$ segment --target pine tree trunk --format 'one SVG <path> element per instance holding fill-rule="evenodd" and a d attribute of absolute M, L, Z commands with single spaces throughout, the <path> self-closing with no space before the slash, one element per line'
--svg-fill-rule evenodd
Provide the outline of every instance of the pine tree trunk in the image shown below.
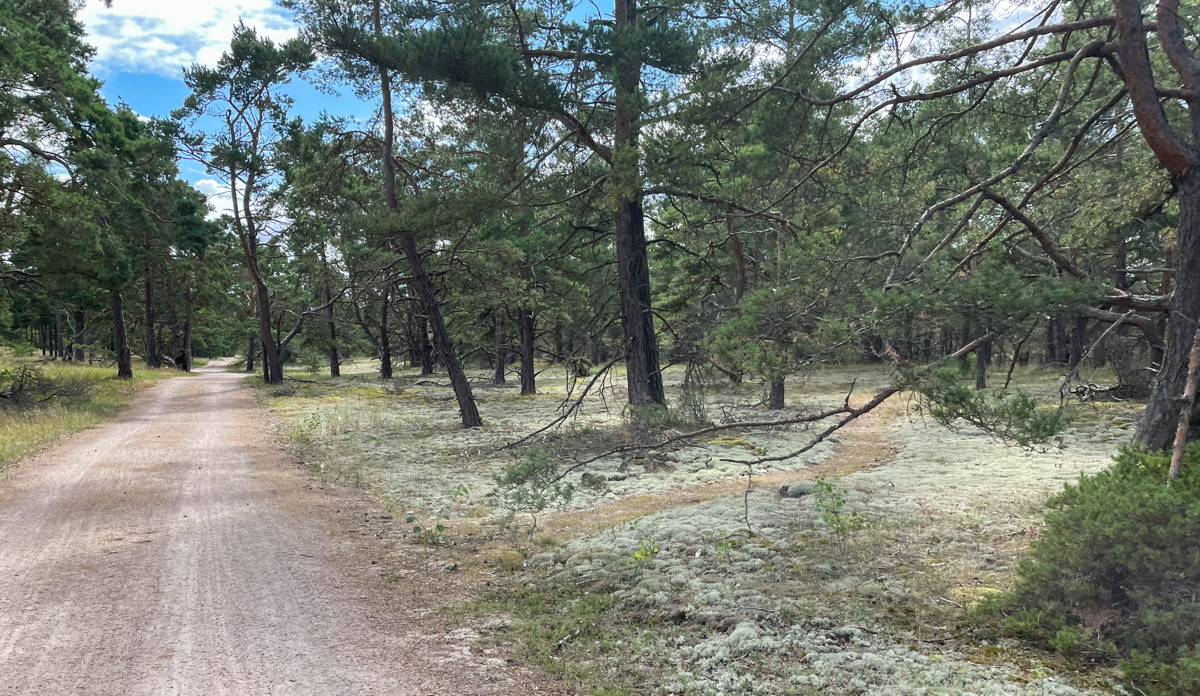
<path fill-rule="evenodd" d="M 64 354 L 64 361 L 73 361 L 73 358 L 75 350 L 75 337 L 76 333 L 73 329 L 68 337 L 67 335 L 65 342 L 66 344 Z"/>
<path fill-rule="evenodd" d="M 1087 343 L 1086 334 L 1087 334 L 1088 318 L 1074 314 L 1070 319 L 1067 332 L 1068 340 L 1068 357 L 1067 364 L 1070 369 L 1074 369 L 1079 366 L 1085 352 Z"/>
<path fill-rule="evenodd" d="M 976 351 L 976 368 L 975 387 L 978 391 L 986 388 L 986 372 L 990 357 L 991 347 L 991 342 L 980 345 Z"/>
<path fill-rule="evenodd" d="M 267 287 L 263 284 L 256 284 L 259 317 L 259 325 L 260 341 L 263 353 L 262 357 L 264 373 L 264 381 L 269 384 L 277 384 L 283 381 L 282 365 L 279 352 L 275 338 L 272 332 L 270 299 Z"/>
<path fill-rule="evenodd" d="M 177 368 L 185 372 L 190 372 L 192 363 L 192 351 L 193 321 L 190 311 L 185 318 L 183 330 L 181 359 L 177 365 Z"/>
<path fill-rule="evenodd" d="M 732 242 L 736 270 L 734 290 L 736 303 L 741 301 L 745 293 L 746 287 L 746 266 L 744 248 L 736 227 L 733 205 L 729 203 L 726 207 L 726 217 L 727 233 Z"/>
<path fill-rule="evenodd" d="M 324 244 L 320 248 L 320 258 L 322 265 L 326 317 L 330 342 L 329 351 L 330 373 L 332 377 L 340 377 L 340 358 L 337 345 L 337 334 L 332 301 L 332 294 L 330 285 L 328 261 Z"/>
<path fill-rule="evenodd" d="M 482 426 L 482 421 L 469 382 L 455 352 L 453 343 L 445 323 L 433 283 L 425 268 L 415 237 L 410 230 L 400 230 L 400 239 L 402 250 L 409 264 L 413 276 L 412 283 L 420 304 L 432 328 L 434 344 L 440 355 L 448 373 L 459 408 L 463 426 L 469 428 Z M 386 205 L 394 213 L 400 212 L 396 192 L 396 183 L 394 155 L 394 113 L 392 107 L 390 78 L 387 69 L 379 70 L 383 112 L 384 132 L 382 154 Z M 374 7 L 374 27 L 377 35 L 381 35 L 380 2 L 376 0 Z"/>
<path fill-rule="evenodd" d="M 506 372 L 508 356 L 508 349 L 504 333 L 505 328 L 503 318 L 503 310 L 497 307 L 494 311 L 495 318 L 494 323 L 494 346 L 495 358 L 493 378 L 493 384 L 502 385 L 506 383 Z"/>
<path fill-rule="evenodd" d="M 619 55 L 615 55 L 615 122 L 612 179 L 616 200 L 616 246 L 627 372 L 628 399 L 630 404 L 666 404 L 659 364 L 659 356 L 653 318 L 639 160 L 639 110 L 642 42 L 637 35 L 638 18 L 636 0 L 615 0 L 614 15 L 616 34 L 620 35 L 626 45 Z"/>
<path fill-rule="evenodd" d="M 379 338 L 380 380 L 393 380 L 393 367 L 389 331 L 390 287 L 384 287 L 380 307 Z"/>
<path fill-rule="evenodd" d="M 768 401 L 768 410 L 783 410 L 785 407 L 785 378 L 779 377 L 771 380 Z"/>
<path fill-rule="evenodd" d="M 149 272 L 149 263 L 147 266 L 144 282 L 145 324 L 143 329 L 145 345 L 145 358 L 148 367 L 156 368 L 161 366 L 160 348 L 154 330 L 155 321 L 153 284 Z"/>
<path fill-rule="evenodd" d="M 114 332 L 114 342 L 118 371 L 118 379 L 131 379 L 133 375 L 131 351 L 129 346 L 123 310 L 123 298 L 120 292 L 114 291 L 110 294 Z"/>
<path fill-rule="evenodd" d="M 421 369 L 420 373 L 423 377 L 434 373 L 434 365 L 432 347 L 429 340 L 428 333 L 427 320 L 424 314 L 419 314 L 417 318 L 417 333 L 418 349 Z"/>
<path fill-rule="evenodd" d="M 246 372 L 251 373 L 255 371 L 254 365 L 255 349 L 255 337 L 253 333 L 248 334 L 248 346 L 246 358 Z"/>
<path fill-rule="evenodd" d="M 536 373 L 534 363 L 534 355 L 535 327 L 532 312 L 525 308 L 519 308 L 517 318 L 518 322 L 520 365 L 521 395 L 527 395 L 536 394 Z"/>
<path fill-rule="evenodd" d="M 1178 244 L 1176 257 L 1175 288 L 1170 301 L 1165 355 L 1153 391 L 1134 437 L 1134 442 L 1155 450 L 1167 450 L 1173 445 L 1175 427 L 1180 418 L 1181 398 L 1186 388 L 1189 356 L 1196 324 L 1200 317 L 1200 171 L 1194 170 L 1180 180 L 1178 193 L 1179 211 L 1177 236 Z"/>
<path fill-rule="evenodd" d="M 63 310 L 61 302 L 55 300 L 56 326 L 56 332 L 54 346 L 54 357 L 61 360 L 63 357 Z"/>
<path fill-rule="evenodd" d="M 75 334 L 75 338 L 81 341 L 85 339 L 85 316 L 84 311 L 77 308 L 74 312 L 74 318 L 76 327 Z M 74 361 L 78 363 L 84 362 L 84 346 L 80 343 L 75 343 L 74 354 Z"/>
<path fill-rule="evenodd" d="M 414 236 L 410 233 L 403 233 L 401 240 L 402 248 L 407 258 L 414 277 L 414 286 L 432 331 L 433 343 L 445 367 L 458 403 L 463 426 L 467 428 L 479 427 L 483 424 L 467 377 L 454 349 L 452 340 L 448 332 L 432 282 L 426 271 Z"/>

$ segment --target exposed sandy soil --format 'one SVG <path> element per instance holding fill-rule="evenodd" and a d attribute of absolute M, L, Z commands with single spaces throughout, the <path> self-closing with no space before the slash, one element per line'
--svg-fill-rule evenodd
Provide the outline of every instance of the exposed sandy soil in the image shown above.
<path fill-rule="evenodd" d="M 453 573 L 421 573 L 407 584 L 384 582 L 380 564 L 383 542 L 367 531 L 374 508 L 356 491 L 322 489 L 278 448 L 249 389 L 214 361 L 198 377 L 173 379 L 147 392 L 119 422 L 69 437 L 40 455 L 8 468 L 0 478 L 0 694 L 316 694 L 549 694 L 537 678 L 480 649 L 470 628 L 444 632 L 435 608 L 455 593 Z"/>

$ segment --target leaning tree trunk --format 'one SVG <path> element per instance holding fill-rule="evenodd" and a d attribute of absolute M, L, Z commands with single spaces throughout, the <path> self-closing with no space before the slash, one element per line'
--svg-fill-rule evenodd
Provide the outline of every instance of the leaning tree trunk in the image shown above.
<path fill-rule="evenodd" d="M 639 165 L 639 139 L 638 108 L 641 67 L 641 49 L 637 37 L 637 0 L 615 0 L 614 16 L 616 29 L 627 45 L 615 59 L 615 123 L 612 182 L 616 197 L 616 246 L 627 372 L 628 401 L 631 405 L 666 404 L 659 363 L 659 356 L 652 311 L 651 293 Z"/>
<path fill-rule="evenodd" d="M 434 344 L 442 358 L 451 382 L 458 405 L 463 426 L 469 428 L 482 426 L 482 420 L 469 383 L 458 357 L 444 320 L 432 280 L 426 270 L 414 235 L 409 229 L 400 230 L 401 247 L 412 272 L 414 290 L 432 329 Z M 394 113 L 392 108 L 390 76 L 385 68 L 379 68 L 384 128 L 382 153 L 386 205 L 392 213 L 399 213 L 399 203 L 397 198 L 394 153 Z M 377 35 L 382 35 L 380 15 L 380 1 L 376 0 L 374 7 L 374 28 Z"/>
<path fill-rule="evenodd" d="M 1177 236 L 1179 245 L 1176 257 L 1176 285 L 1169 303 L 1168 332 L 1163 363 L 1147 406 L 1134 437 L 1135 442 L 1155 450 L 1167 450 L 1173 445 L 1175 427 L 1179 421 L 1181 398 L 1186 388 L 1189 356 L 1196 324 L 1200 319 L 1200 171 L 1194 170 L 1180 180 L 1178 193 L 1179 211 Z M 1193 418 L 1192 423 L 1200 422 Z"/>
<path fill-rule="evenodd" d="M 123 309 L 123 298 L 120 292 L 114 291 L 110 293 L 114 330 L 114 341 L 118 371 L 118 379 L 131 379 L 133 375 L 132 368 L 132 358 L 127 335 Z"/>
<path fill-rule="evenodd" d="M 448 375 L 459 406 L 461 419 L 465 428 L 480 427 L 483 423 L 462 365 L 457 356 L 442 314 L 431 280 L 426 270 L 413 234 L 405 232 L 401 239 L 403 249 L 413 273 L 416 291 L 432 330 L 433 344 L 441 358 Z"/>

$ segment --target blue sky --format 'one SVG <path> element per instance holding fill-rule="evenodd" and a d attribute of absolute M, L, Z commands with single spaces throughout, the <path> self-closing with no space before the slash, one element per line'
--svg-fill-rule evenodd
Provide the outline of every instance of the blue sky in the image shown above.
<path fill-rule="evenodd" d="M 270 0 L 115 0 L 110 9 L 97 0 L 88 0 L 79 15 L 88 33 L 87 41 L 97 50 L 91 66 L 93 74 L 104 82 L 101 92 L 112 104 L 122 100 L 143 116 L 166 116 L 181 105 L 188 91 L 182 79 L 182 68 L 193 63 L 213 65 L 228 45 L 235 23 L 242 20 L 273 39 L 282 40 L 295 36 L 298 30 L 288 13 Z M 297 114 L 313 120 L 324 111 L 337 116 L 369 117 L 375 107 L 358 99 L 348 90 L 343 94 L 332 95 L 320 92 L 307 82 L 297 82 L 287 90 L 295 98 Z M 181 166 L 184 176 L 206 193 L 216 193 L 214 184 L 197 164 L 184 162 Z"/>

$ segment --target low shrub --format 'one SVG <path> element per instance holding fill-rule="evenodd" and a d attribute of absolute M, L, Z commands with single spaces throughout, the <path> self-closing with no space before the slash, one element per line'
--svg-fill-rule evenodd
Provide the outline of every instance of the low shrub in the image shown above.
<path fill-rule="evenodd" d="M 1019 570 L 1013 591 L 985 603 L 981 610 L 999 618 L 1004 633 L 1026 639 L 1079 662 L 1118 662 L 1132 687 L 1148 696 L 1183 696 L 1200 692 L 1200 442 L 1188 447 L 1180 479 L 1168 479 L 1169 455 L 1127 449 L 1118 455 L 1110 469 L 1082 478 L 1049 501 L 1045 526 Z"/>

